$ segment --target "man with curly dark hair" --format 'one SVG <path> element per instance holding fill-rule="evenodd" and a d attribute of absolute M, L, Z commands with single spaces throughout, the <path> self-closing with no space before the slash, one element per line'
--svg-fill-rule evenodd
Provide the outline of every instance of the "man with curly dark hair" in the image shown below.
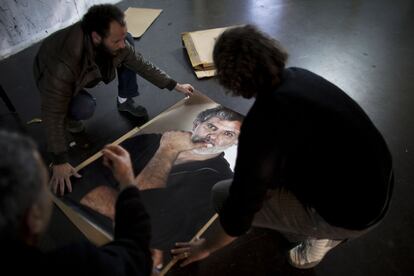
<path fill-rule="evenodd" d="M 296 245 L 287 253 L 288 261 L 297 268 L 310 268 L 316 266 L 328 251 L 344 241 L 363 235 L 379 224 L 388 209 L 393 183 L 392 163 L 391 156 L 383 137 L 359 105 L 339 88 L 316 74 L 302 68 L 285 68 L 288 55 L 278 42 L 252 26 L 243 26 L 228 30 L 221 35 L 216 43 L 213 56 L 217 71 L 219 82 L 233 94 L 247 98 L 255 97 L 255 102 L 245 118 L 240 135 L 237 161 L 233 180 L 218 182 L 213 189 L 213 199 L 220 217 L 220 224 L 215 236 L 208 240 L 201 239 L 191 243 L 178 243 L 178 247 L 172 251 L 179 258 L 184 259 L 183 265 L 202 259 L 246 232 L 252 225 L 277 230 Z"/>

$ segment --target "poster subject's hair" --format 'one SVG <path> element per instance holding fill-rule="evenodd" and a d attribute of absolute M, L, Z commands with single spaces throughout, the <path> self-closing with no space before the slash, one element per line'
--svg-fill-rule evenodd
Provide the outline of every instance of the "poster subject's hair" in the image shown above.
<path fill-rule="evenodd" d="M 194 121 L 194 125 L 197 125 L 206 121 L 210 119 L 211 118 L 216 117 L 220 119 L 221 120 L 234 121 L 238 121 L 242 122 L 244 117 L 240 114 L 234 111 L 223 106 L 219 105 L 219 106 L 213 108 L 207 109 L 199 113 Z"/>

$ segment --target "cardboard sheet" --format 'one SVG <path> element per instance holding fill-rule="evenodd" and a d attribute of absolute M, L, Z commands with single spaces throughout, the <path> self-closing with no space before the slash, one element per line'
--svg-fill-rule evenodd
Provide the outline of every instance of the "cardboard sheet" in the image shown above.
<path fill-rule="evenodd" d="M 160 9 L 134 8 L 129 7 L 125 12 L 125 16 L 128 29 L 128 32 L 130 32 L 134 38 L 140 38 L 144 33 L 160 14 L 163 11 Z"/>
<path fill-rule="evenodd" d="M 182 36 L 183 43 L 186 49 L 190 59 L 191 63 L 196 75 L 199 79 L 216 75 L 216 71 L 214 67 L 213 56 L 213 51 L 215 43 L 218 37 L 227 29 L 232 27 L 222 27 L 224 28 L 219 28 L 190 32 L 183 33 Z"/>

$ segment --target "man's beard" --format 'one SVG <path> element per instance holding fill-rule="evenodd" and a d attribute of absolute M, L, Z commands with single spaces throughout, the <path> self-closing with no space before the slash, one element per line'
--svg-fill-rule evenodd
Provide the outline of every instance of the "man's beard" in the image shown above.
<path fill-rule="evenodd" d="M 99 55 L 103 56 L 112 57 L 116 55 L 117 55 L 118 51 L 113 51 L 108 48 L 103 42 L 100 42 L 96 47 L 96 51 L 98 54 Z"/>
<path fill-rule="evenodd" d="M 191 138 L 192 142 L 195 143 L 203 143 L 209 145 L 209 147 L 194 149 L 193 152 L 197 154 L 204 155 L 218 154 L 229 148 L 229 146 L 224 146 L 218 147 L 220 146 L 215 146 L 215 144 L 209 141 L 207 138 L 196 135 L 193 135 Z"/>

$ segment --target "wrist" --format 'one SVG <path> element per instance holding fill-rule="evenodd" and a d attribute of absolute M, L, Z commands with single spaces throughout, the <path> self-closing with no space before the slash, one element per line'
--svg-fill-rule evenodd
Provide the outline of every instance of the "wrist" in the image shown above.
<path fill-rule="evenodd" d="M 68 163 L 69 158 L 68 157 L 68 152 L 64 151 L 66 152 L 56 153 L 51 153 L 51 156 L 52 162 L 54 165 L 58 165 L 66 163 Z"/>
<path fill-rule="evenodd" d="M 66 165 L 71 165 L 68 163 L 54 164 L 52 162 L 51 167 L 52 169 L 57 168 L 62 168 L 68 166 Z"/>
<path fill-rule="evenodd" d="M 174 80 L 171 79 L 167 85 L 167 89 L 171 91 L 171 90 L 176 89 L 179 84 L 179 83 Z"/>
<path fill-rule="evenodd" d="M 160 144 L 160 145 L 157 151 L 158 151 L 158 155 L 159 154 L 165 158 L 170 159 L 176 159 L 178 156 L 180 152 L 177 148 L 167 144 Z"/>

